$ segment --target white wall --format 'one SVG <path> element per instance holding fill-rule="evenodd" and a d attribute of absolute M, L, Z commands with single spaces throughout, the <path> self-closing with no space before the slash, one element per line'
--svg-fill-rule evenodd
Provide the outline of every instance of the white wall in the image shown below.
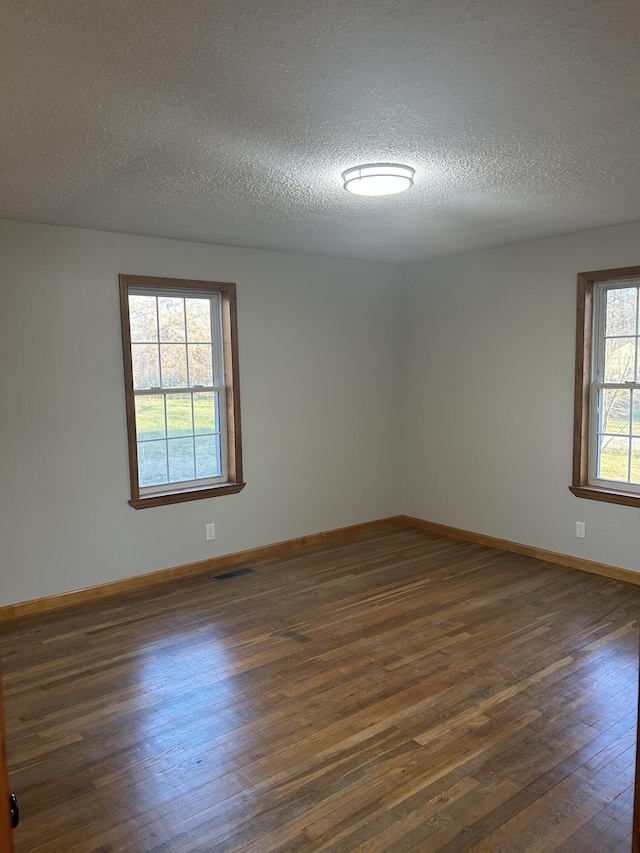
<path fill-rule="evenodd" d="M 0 221 L 0 483 L 0 606 L 403 512 L 433 521 L 640 571 L 640 513 L 635 509 L 579 499 L 570 494 L 576 285 L 576 272 L 638 264 L 640 223 L 398 267 L 318 257 L 224 247 Z M 117 278 L 119 272 L 235 281 L 238 285 L 240 361 L 246 489 L 237 495 L 137 511 L 128 506 L 128 479 Z M 204 543 L 204 523 L 216 521 L 217 541 Z M 575 520 L 587 521 L 587 540 L 575 539 Z"/>
<path fill-rule="evenodd" d="M 0 355 L 2 370 L 0 389 L 0 605 L 79 588 L 397 513 L 400 505 L 399 454 L 398 268 L 388 265 L 226 247 L 0 221 Z M 245 489 L 236 495 L 141 510 L 130 509 L 117 274 L 121 272 L 237 282 Z M 204 524 L 215 520 L 217 541 L 204 543 Z"/>
<path fill-rule="evenodd" d="M 640 570 L 640 513 L 638 509 L 576 498 L 567 489 L 571 481 L 577 272 L 640 264 L 640 223 L 406 265 L 403 413 L 403 510 L 406 514 L 473 531 L 634 570 Z M 575 539 L 575 520 L 587 521 L 587 540 Z"/>

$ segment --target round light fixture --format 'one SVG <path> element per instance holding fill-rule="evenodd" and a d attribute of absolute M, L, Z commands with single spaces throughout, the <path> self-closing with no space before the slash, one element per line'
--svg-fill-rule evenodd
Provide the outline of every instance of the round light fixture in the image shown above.
<path fill-rule="evenodd" d="M 347 169 L 342 175 L 344 189 L 351 193 L 366 196 L 385 196 L 400 193 L 407 190 L 413 185 L 415 170 L 407 165 L 388 163 L 378 163 L 358 166 Z"/>

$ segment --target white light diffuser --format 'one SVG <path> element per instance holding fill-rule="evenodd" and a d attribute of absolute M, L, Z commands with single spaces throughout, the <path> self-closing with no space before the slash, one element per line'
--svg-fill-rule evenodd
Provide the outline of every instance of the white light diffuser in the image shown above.
<path fill-rule="evenodd" d="M 387 163 L 377 163 L 358 166 L 345 170 L 342 175 L 344 182 L 344 189 L 353 194 L 367 196 L 383 196 L 396 194 L 406 191 L 413 185 L 415 170 L 407 165 Z"/>

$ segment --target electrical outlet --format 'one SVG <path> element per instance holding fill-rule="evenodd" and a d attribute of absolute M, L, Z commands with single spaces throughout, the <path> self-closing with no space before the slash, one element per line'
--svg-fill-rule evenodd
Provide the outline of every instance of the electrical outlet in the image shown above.
<path fill-rule="evenodd" d="M 576 522 L 576 537 L 582 539 L 586 538 L 586 522 Z"/>
<path fill-rule="evenodd" d="M 216 536 L 215 529 L 215 523 L 210 523 L 205 526 L 205 540 L 210 541 L 215 540 Z"/>

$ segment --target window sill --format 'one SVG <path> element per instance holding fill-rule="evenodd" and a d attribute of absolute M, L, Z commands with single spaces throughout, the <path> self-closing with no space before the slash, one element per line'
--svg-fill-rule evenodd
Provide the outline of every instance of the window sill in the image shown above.
<path fill-rule="evenodd" d="M 640 507 L 640 493 L 635 493 L 596 486 L 584 485 L 586 486 L 569 486 L 570 491 L 577 497 L 619 504 L 629 506 Z"/>
<path fill-rule="evenodd" d="M 247 485 L 244 482 L 240 483 L 225 483 L 218 486 L 209 486 L 201 488 L 191 489 L 187 491 L 171 491 L 150 495 L 129 500 L 129 505 L 136 509 L 140 509 L 177 503 L 194 500 L 211 498 L 240 492 Z"/>

